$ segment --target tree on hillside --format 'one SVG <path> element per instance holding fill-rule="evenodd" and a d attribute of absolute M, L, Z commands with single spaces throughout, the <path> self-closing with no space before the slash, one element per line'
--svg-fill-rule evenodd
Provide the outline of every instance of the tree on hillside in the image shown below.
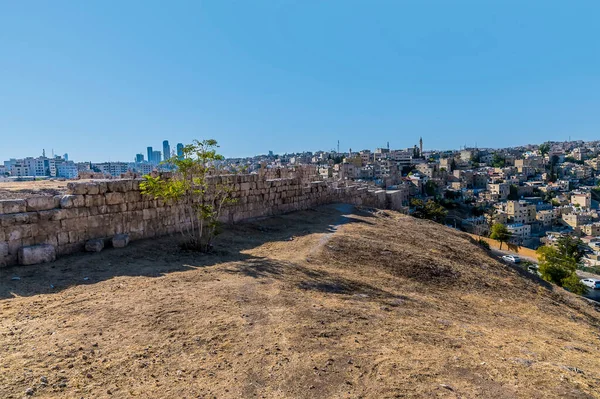
<path fill-rule="evenodd" d="M 517 200 L 519 199 L 518 190 L 518 186 L 511 184 L 509 187 L 509 194 L 507 198 L 509 200 Z"/>
<path fill-rule="evenodd" d="M 512 235 L 508 230 L 506 226 L 500 223 L 496 223 L 492 225 L 491 231 L 490 238 L 494 239 L 500 242 L 500 249 L 502 249 L 502 245 L 504 242 L 508 242 L 512 236 Z"/>
<path fill-rule="evenodd" d="M 546 142 L 546 143 L 541 144 L 538 148 L 539 151 L 542 157 L 549 153 L 550 149 L 550 144 Z"/>
<path fill-rule="evenodd" d="M 494 153 L 493 155 L 492 162 L 492 166 L 495 167 L 500 168 L 504 167 L 506 163 L 506 159 L 499 154 L 498 153 Z"/>
<path fill-rule="evenodd" d="M 565 235 L 557 239 L 556 247 L 560 254 L 574 259 L 576 263 L 580 262 L 583 257 L 584 253 L 582 249 L 583 247 L 583 242 L 578 238 L 569 235 Z"/>
<path fill-rule="evenodd" d="M 209 176 L 217 174 L 216 162 L 225 159 L 217 151 L 218 146 L 215 140 L 210 139 L 201 141 L 195 140 L 192 144 L 184 146 L 182 156 L 169 158 L 164 163 L 170 166 L 172 171 L 167 177 L 147 175 L 140 185 L 143 194 L 169 202 L 180 208 L 184 215 L 183 221 L 178 226 L 184 240 L 183 246 L 187 248 L 206 252 L 211 250 L 214 238 L 217 232 L 218 220 L 225 206 L 234 202 L 232 196 L 233 186 L 224 178 L 209 180 Z"/>
<path fill-rule="evenodd" d="M 569 290 L 577 294 L 583 294 L 587 292 L 587 288 L 580 281 L 576 274 L 577 265 L 576 254 L 573 256 L 569 256 L 569 252 L 573 250 L 569 245 L 557 245 L 556 247 L 546 246 L 539 247 L 537 251 L 539 262 L 539 270 L 544 280 L 554 283 Z"/>
<path fill-rule="evenodd" d="M 428 180 L 425 185 L 425 191 L 428 196 L 434 196 L 437 194 L 438 186 L 434 181 L 430 180 Z"/>
<path fill-rule="evenodd" d="M 412 215 L 417 218 L 426 219 L 432 220 L 439 223 L 443 222 L 447 214 L 446 208 L 445 210 L 443 206 L 432 200 L 429 200 L 425 203 L 422 199 L 413 198 L 410 203 L 413 210 Z"/>

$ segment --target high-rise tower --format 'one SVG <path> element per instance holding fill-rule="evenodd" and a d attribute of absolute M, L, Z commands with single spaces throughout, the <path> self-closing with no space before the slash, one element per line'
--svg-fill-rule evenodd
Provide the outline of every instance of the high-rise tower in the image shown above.
<path fill-rule="evenodd" d="M 165 160 L 165 161 L 170 158 L 171 154 L 170 147 L 168 140 L 164 140 L 163 143 L 163 160 Z"/>

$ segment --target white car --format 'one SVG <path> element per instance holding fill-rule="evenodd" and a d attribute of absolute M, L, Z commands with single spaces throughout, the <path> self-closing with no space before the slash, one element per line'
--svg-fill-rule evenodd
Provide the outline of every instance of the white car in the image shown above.
<path fill-rule="evenodd" d="M 510 255 L 506 255 L 502 256 L 502 259 L 508 262 L 515 263 L 520 263 L 521 260 L 520 259 L 518 256 Z"/>
<path fill-rule="evenodd" d="M 595 289 L 600 289 L 600 280 L 599 280 L 588 278 L 584 279 L 582 279 L 581 282 L 588 287 Z"/>

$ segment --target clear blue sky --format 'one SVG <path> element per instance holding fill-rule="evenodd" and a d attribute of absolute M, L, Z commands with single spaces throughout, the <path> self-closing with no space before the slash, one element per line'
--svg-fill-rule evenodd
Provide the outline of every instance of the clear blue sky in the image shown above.
<path fill-rule="evenodd" d="M 195 138 L 216 138 L 226 156 L 250 156 L 258 153 L 332 149 L 340 139 L 342 150 L 372 148 L 390 143 L 393 148 L 412 146 L 423 135 L 426 148 L 457 148 L 462 145 L 505 146 L 555 139 L 600 139 L 600 1 L 506 0 L 322 1 L 244 0 L 180 1 L 22 1 L 0 0 L 0 160 L 41 154 L 42 148 L 68 154 L 75 160 L 130 160 L 149 145 L 160 148 L 162 140 L 189 142 Z"/>

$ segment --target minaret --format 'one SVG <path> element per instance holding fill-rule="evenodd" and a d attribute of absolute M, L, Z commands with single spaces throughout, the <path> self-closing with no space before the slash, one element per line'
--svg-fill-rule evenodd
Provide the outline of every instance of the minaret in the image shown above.
<path fill-rule="evenodd" d="M 423 141 L 421 136 L 419 142 L 420 150 L 420 154 L 419 154 L 422 158 L 423 154 Z"/>

